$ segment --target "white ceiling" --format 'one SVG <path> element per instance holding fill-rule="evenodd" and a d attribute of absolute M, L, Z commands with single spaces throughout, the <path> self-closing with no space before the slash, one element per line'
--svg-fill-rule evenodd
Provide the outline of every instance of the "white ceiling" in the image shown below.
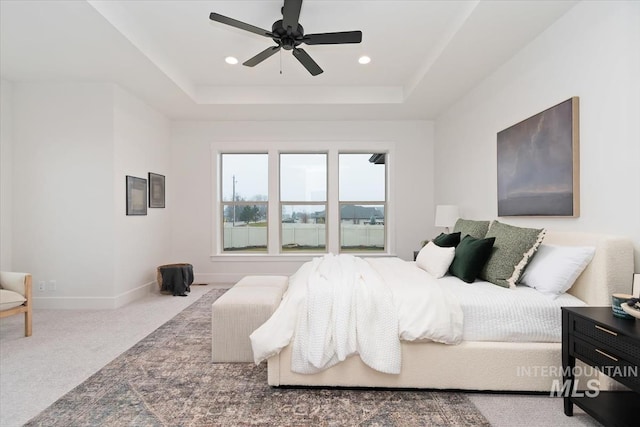
<path fill-rule="evenodd" d="M 211 21 L 208 14 L 215 12 L 269 30 L 273 22 L 281 18 L 282 1 L 170 1 L 166 0 L 88 1 L 0 1 L 0 71 L 3 79 L 16 82 L 45 81 L 115 82 L 171 118 L 180 119 L 253 120 L 360 120 L 433 119 L 526 45 L 576 3 L 572 1 L 345 1 L 305 0 L 299 18 L 306 34 L 358 30 L 364 32 L 361 44 L 302 46 L 325 71 L 318 76 L 311 76 L 287 50 L 277 54 L 253 68 L 226 64 L 223 58 L 232 55 L 242 62 L 275 43 L 268 38 Z M 363 54 L 373 58 L 369 65 L 360 65 L 357 60 Z"/>

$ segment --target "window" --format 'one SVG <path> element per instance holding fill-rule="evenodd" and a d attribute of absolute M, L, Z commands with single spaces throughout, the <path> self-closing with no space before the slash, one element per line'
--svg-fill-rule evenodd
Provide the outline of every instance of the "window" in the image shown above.
<path fill-rule="evenodd" d="M 268 154 L 221 154 L 221 204 L 223 224 L 222 243 L 223 251 L 249 251 L 266 252 L 268 239 Z"/>
<path fill-rule="evenodd" d="M 387 219 L 393 215 L 388 183 L 393 144 L 380 142 L 326 142 L 314 143 L 285 141 L 271 144 L 264 150 L 264 144 L 253 142 L 216 144 L 213 149 L 216 172 L 214 179 L 217 190 L 215 200 L 214 257 L 223 253 L 227 260 L 246 261 L 251 254 L 259 257 L 270 256 L 300 260 L 328 252 L 337 253 L 344 252 L 365 255 L 392 254 L 394 249 L 393 229 Z M 240 258 L 229 257 L 236 254 L 243 254 Z"/>
<path fill-rule="evenodd" d="M 339 207 L 340 217 L 340 250 L 344 252 L 353 251 L 359 252 L 376 251 L 385 251 L 386 245 L 385 219 L 386 203 L 386 154 L 367 154 L 339 153 Z"/>
<path fill-rule="evenodd" d="M 280 154 L 280 215 L 281 230 L 280 235 L 281 251 L 285 252 L 302 251 L 307 252 L 326 251 L 327 232 L 326 227 L 327 197 L 327 154 Z"/>

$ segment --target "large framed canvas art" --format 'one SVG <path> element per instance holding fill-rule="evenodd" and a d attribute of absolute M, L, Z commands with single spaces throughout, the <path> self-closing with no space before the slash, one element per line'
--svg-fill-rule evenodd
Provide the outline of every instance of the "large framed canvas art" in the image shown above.
<path fill-rule="evenodd" d="M 579 217 L 579 97 L 573 97 L 533 116 L 502 131 L 497 134 L 497 166 L 498 216 L 534 216 Z"/>

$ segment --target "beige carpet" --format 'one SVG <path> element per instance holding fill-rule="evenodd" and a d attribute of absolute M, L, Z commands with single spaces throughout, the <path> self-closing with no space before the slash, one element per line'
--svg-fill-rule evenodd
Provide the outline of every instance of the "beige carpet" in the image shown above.
<path fill-rule="evenodd" d="M 204 286 L 192 286 L 192 291 L 188 297 L 176 297 L 160 294 L 157 285 L 144 297 L 118 309 L 104 310 L 55 310 L 35 309 L 33 319 L 33 336 L 24 338 L 23 316 L 11 316 L 0 320 L 0 427 L 19 427 L 64 395 L 181 311 L 215 286 Z"/>

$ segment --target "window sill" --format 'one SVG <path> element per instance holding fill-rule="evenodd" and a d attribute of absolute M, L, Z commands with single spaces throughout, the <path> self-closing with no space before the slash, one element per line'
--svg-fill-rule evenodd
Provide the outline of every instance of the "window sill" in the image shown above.
<path fill-rule="evenodd" d="M 210 261 L 213 262 L 306 262 L 318 257 L 326 255 L 326 253 L 309 254 L 311 253 L 301 254 L 241 254 L 235 253 L 233 254 L 220 254 L 210 255 Z M 359 257 L 367 258 L 388 257 L 395 257 L 398 255 L 386 253 L 378 253 L 374 254 L 364 253 L 343 253 Z"/>

